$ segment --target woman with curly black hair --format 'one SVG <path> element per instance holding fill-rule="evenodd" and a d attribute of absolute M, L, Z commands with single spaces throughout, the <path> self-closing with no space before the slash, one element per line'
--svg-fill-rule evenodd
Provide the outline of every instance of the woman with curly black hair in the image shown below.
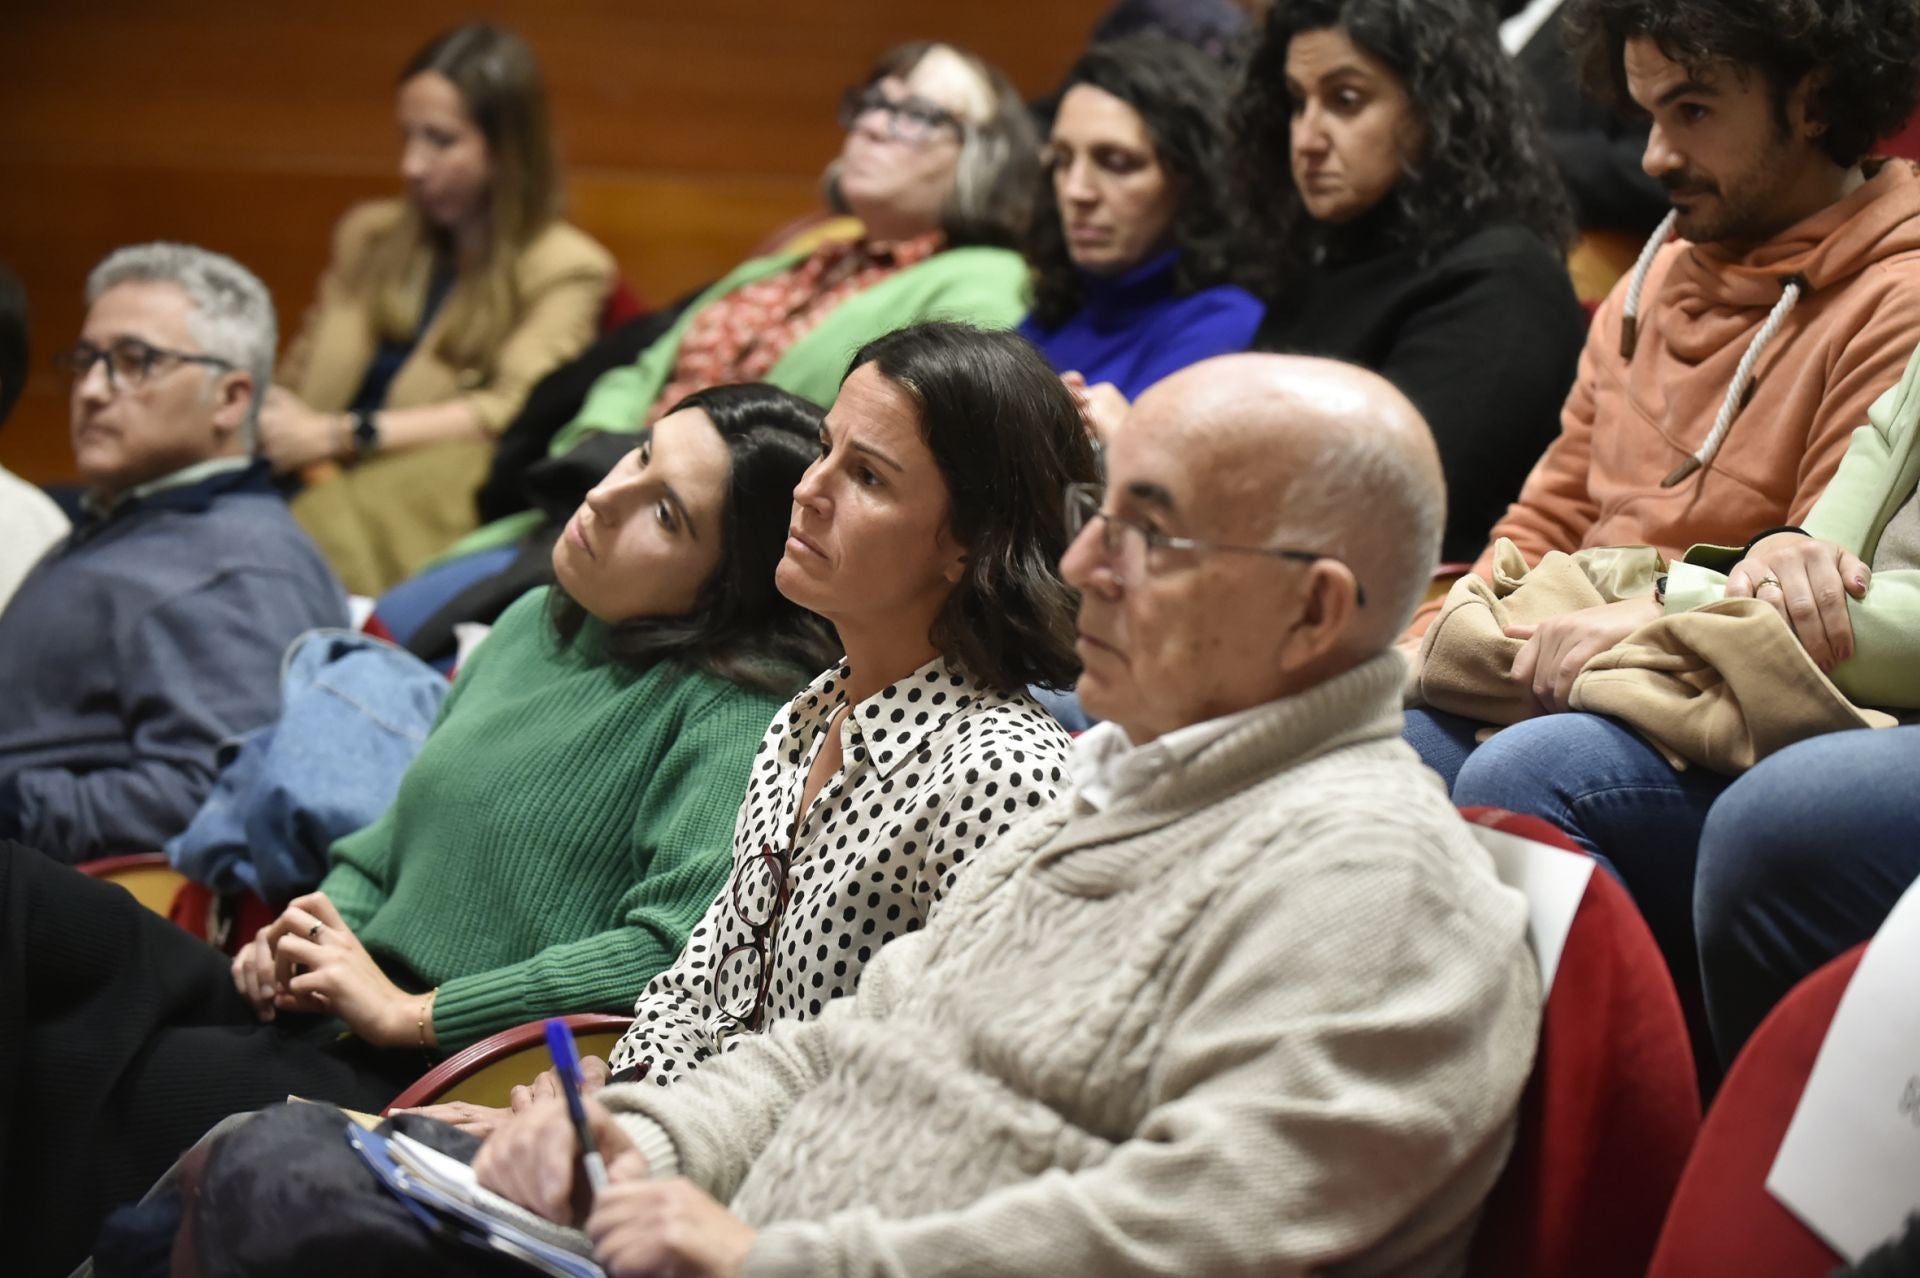
<path fill-rule="evenodd" d="M 1252 255 L 1271 305 L 1255 343 L 1262 348 L 1346 358 L 1387 375 L 1419 407 L 1433 429 L 1447 476 L 1450 511 L 1443 553 L 1448 560 L 1472 559 L 1558 427 L 1559 410 L 1572 383 L 1585 326 L 1561 257 L 1572 231 L 1568 205 L 1532 110 L 1485 5 L 1471 0 L 1278 0 L 1252 57 L 1233 113 L 1242 204 L 1253 224 Z"/>
<path fill-rule="evenodd" d="M 1247 349 L 1260 320 L 1261 303 L 1237 285 L 1225 169 L 1226 75 L 1201 52 L 1166 35 L 1144 33 L 1096 45 L 1069 72 L 1043 157 L 1049 171 L 1025 247 L 1032 272 L 1032 312 L 1020 329 L 1083 394 L 1100 421 L 1102 409 L 1134 396 L 1171 372 L 1210 356 Z"/>

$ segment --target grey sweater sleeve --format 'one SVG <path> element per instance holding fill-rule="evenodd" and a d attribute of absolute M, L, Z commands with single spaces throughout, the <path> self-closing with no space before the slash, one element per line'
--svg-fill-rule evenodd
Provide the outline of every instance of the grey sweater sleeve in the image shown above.
<path fill-rule="evenodd" d="M 239 570 L 219 574 L 191 591 L 168 598 L 125 622 L 111 643 L 129 758 L 125 765 L 80 771 L 47 767 L 17 772 L 0 797 L 0 824 L 14 824 L 22 841 L 69 862 L 126 851 L 154 850 L 185 827 L 212 787 L 217 746 L 223 739 L 270 721 L 278 711 L 281 656 L 298 628 L 272 624 L 273 618 L 303 618 L 314 612 L 299 580 L 271 571 Z"/>
<path fill-rule="evenodd" d="M 665 1089 L 642 1082 L 609 1086 L 597 1095 L 635 1140 L 655 1177 L 685 1176 L 724 1202 L 730 1199 L 751 1166 L 793 1105 L 826 1075 L 835 1026 L 852 1017 L 883 1018 L 927 945 L 923 931 L 891 941 L 864 970 L 853 995 L 831 1001 L 819 1017 L 803 1022 L 780 1020 L 764 1033 L 743 1037 L 723 1056 Z"/>

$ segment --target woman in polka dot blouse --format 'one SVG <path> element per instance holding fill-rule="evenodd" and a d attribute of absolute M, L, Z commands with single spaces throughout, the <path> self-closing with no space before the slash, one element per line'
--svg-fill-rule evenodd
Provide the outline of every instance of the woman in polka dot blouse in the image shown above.
<path fill-rule="evenodd" d="M 1066 734 L 1023 690 L 1030 683 L 1059 687 L 1075 678 L 1074 598 L 1056 572 L 1065 545 L 1064 486 L 1096 478 L 1097 464 L 1072 398 L 1033 347 L 1014 335 L 929 323 L 898 331 L 860 350 L 824 425 L 820 456 L 795 490 L 791 532 L 775 579 L 782 593 L 834 623 L 847 655 L 780 711 L 761 743 L 736 825 L 731 876 L 674 965 L 651 981 L 637 1001 L 634 1025 L 611 1055 L 614 1076 L 669 1083 L 745 1034 L 783 1018 L 807 1019 L 856 986 L 862 968 L 889 940 L 920 928 L 968 858 L 1062 790 Z M 424 1111 L 478 1133 L 490 1132 L 509 1112 L 453 1103 Z M 516 1109 L 552 1085 L 551 1075 L 515 1095 Z M 589 1079 L 602 1082 L 608 1071 L 590 1062 Z"/>

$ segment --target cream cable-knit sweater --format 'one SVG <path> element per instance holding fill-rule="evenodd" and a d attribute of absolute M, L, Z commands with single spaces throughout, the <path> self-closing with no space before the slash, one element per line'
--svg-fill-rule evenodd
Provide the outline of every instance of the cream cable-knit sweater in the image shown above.
<path fill-rule="evenodd" d="M 1095 813 L 1070 792 L 978 859 L 924 932 L 895 942 L 868 967 L 857 991 L 808 1024 L 783 1023 L 672 1087 L 618 1086 L 601 1092 L 662 1175 L 687 1175 L 760 1229 L 748 1275 L 1177 1274 L 1459 1274 L 1482 1199 L 1511 1146 L 1513 1113 L 1534 1053 L 1540 1002 L 1522 897 L 1501 885 L 1436 779 L 1399 739 L 1402 660 L 1390 653 L 1254 717 L 1154 784 Z"/>

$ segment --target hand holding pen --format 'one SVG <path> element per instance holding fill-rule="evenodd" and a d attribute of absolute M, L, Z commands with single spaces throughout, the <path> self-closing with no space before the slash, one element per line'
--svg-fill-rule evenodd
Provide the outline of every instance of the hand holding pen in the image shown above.
<path fill-rule="evenodd" d="M 472 1163 L 480 1184 L 559 1224 L 583 1223 L 592 1201 L 586 1191 L 592 1185 L 583 1167 L 581 1138 L 569 1106 L 563 1096 L 540 1097 L 526 1110 L 507 1119 L 484 1143 Z M 588 1097 L 581 1106 L 591 1141 L 606 1166 L 616 1167 L 621 1176 L 643 1177 L 646 1173 L 644 1159 L 624 1128 L 596 1101 Z"/>
<path fill-rule="evenodd" d="M 606 1168 L 589 1123 L 583 1100 L 580 1061 L 573 1035 L 563 1019 L 549 1019 L 545 1024 L 546 1040 L 580 1149 L 581 1161 L 591 1193 L 596 1197 L 607 1187 Z"/>

